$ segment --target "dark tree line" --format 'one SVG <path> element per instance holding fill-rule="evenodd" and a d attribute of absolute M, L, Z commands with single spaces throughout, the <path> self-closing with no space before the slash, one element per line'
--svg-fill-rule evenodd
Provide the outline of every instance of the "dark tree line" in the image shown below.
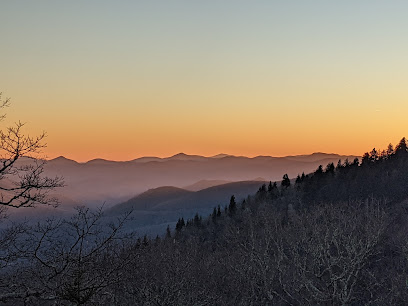
<path fill-rule="evenodd" d="M 381 199 L 387 199 L 391 201 L 401 201 L 407 197 L 408 193 L 408 154 L 406 140 L 404 137 L 395 148 L 390 144 L 386 150 L 378 151 L 374 149 L 370 152 L 363 155 L 361 162 L 357 159 L 351 162 L 347 160 L 343 162 L 339 161 L 336 166 L 330 162 L 324 169 L 322 165 L 312 174 L 296 178 L 296 186 L 301 190 L 303 203 L 305 205 L 309 205 L 322 201 L 330 202 L 335 201 L 346 201 L 352 199 L 357 199 L 361 200 L 370 197 Z"/>

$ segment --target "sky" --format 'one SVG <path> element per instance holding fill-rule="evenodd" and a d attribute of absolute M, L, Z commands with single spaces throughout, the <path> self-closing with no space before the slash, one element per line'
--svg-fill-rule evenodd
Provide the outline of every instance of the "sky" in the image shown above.
<path fill-rule="evenodd" d="M 374 147 L 382 149 L 408 135 L 408 32 L 408 1 L 327 1 L 231 1 L 89 1 L 14 1 L 0 2 L 0 92 L 11 99 L 12 105 L 6 110 L 7 118 L 0 123 L 3 129 L 19 120 L 26 123 L 25 132 L 31 135 L 47 132 L 45 155 L 50 159 L 61 155 L 80 161 L 101 158 L 116 160 L 129 160 L 142 156 L 169 156 L 180 152 L 209 156 L 221 153 L 250 156 L 265 155 L 280 156 L 320 152 L 361 155 Z"/>

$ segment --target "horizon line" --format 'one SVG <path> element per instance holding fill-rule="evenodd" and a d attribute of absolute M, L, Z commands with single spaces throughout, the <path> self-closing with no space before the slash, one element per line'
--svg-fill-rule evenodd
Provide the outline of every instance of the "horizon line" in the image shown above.
<path fill-rule="evenodd" d="M 248 158 L 250 159 L 263 157 L 278 158 L 296 157 L 303 156 L 310 156 L 318 154 L 331 155 L 345 156 L 352 157 L 362 157 L 359 155 L 351 154 L 329 153 L 323 152 L 317 151 L 319 152 L 306 153 L 302 154 L 286 155 L 275 156 L 271 155 L 258 155 L 250 156 L 240 155 L 236 155 L 224 153 L 215 154 L 215 155 L 206 156 L 198 154 L 189 154 L 182 152 L 177 153 L 169 156 L 164 156 L 164 157 L 149 155 L 137 157 L 133 159 L 125 160 L 119 160 L 107 159 L 99 157 L 94 158 L 84 161 L 79 161 L 62 155 L 52 158 L 44 158 L 48 161 L 51 161 L 62 158 L 79 163 L 83 163 L 83 164 L 95 161 L 123 162 L 129 162 L 139 160 L 145 158 L 153 158 L 161 160 L 170 159 L 179 156 L 193 157 L 206 158 L 215 158 L 213 159 L 229 157 L 244 158 Z"/>

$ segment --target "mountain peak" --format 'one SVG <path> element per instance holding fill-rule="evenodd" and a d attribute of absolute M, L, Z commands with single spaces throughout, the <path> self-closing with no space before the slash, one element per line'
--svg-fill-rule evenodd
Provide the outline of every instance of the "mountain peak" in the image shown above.
<path fill-rule="evenodd" d="M 69 159 L 63 156 L 59 156 L 53 159 L 50 159 L 49 162 L 56 162 L 60 163 L 67 162 L 73 163 L 71 162 L 78 163 L 75 160 Z"/>
<path fill-rule="evenodd" d="M 93 159 L 86 162 L 85 164 L 92 164 L 97 165 L 108 164 L 121 163 L 123 162 L 117 162 L 109 160 L 108 160 L 101 158 L 95 158 L 97 159 Z"/>
<path fill-rule="evenodd" d="M 171 157 L 171 158 L 176 157 L 185 157 L 192 156 L 187 154 L 186 154 L 182 152 L 176 154 L 172 156 Z"/>
<path fill-rule="evenodd" d="M 167 160 L 171 160 L 188 161 L 200 161 L 205 160 L 208 158 L 198 155 L 189 155 L 182 152 L 180 153 L 179 153 L 167 158 L 164 159 Z"/>

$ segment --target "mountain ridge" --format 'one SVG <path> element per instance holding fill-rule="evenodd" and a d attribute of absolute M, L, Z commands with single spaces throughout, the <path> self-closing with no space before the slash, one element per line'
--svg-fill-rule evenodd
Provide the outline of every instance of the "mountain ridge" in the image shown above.
<path fill-rule="evenodd" d="M 353 156 L 318 154 L 296 157 L 274 157 L 270 156 L 244 157 L 225 155 L 214 157 L 206 157 L 182 153 L 168 158 L 146 157 L 130 161 L 110 161 L 102 159 L 95 159 L 84 163 L 80 163 L 63 157 L 56 158 L 47 162 L 44 169 L 46 175 L 51 177 L 58 176 L 64 177 L 66 187 L 61 190 L 62 195 L 85 205 L 97 206 L 103 203 L 108 207 L 112 205 L 126 200 L 149 189 L 164 186 L 174 186 L 180 188 L 191 185 L 203 180 L 212 180 L 213 182 L 202 183 L 203 188 L 216 185 L 218 181 L 228 181 L 232 182 L 253 180 L 255 178 L 262 178 L 268 181 L 277 181 L 282 179 L 283 174 L 288 174 L 291 179 L 304 172 L 308 173 L 313 172 L 321 163 L 324 167 L 331 162 L 337 164 L 339 159 L 352 161 L 355 157 Z"/>
<path fill-rule="evenodd" d="M 101 158 L 94 158 L 87 161 L 81 162 L 66 157 L 62 155 L 55 158 L 49 159 L 46 161 L 51 162 L 74 162 L 80 164 L 84 164 L 102 162 L 122 163 L 141 162 L 161 161 L 180 160 L 200 160 L 213 159 L 236 158 L 255 159 L 270 158 L 274 159 L 311 158 L 315 158 L 320 157 L 320 159 L 337 157 L 342 158 L 352 157 L 355 158 L 360 158 L 360 156 L 335 153 L 315 152 L 309 154 L 289 155 L 282 156 L 262 155 L 253 156 L 253 157 L 239 155 L 235 155 L 223 153 L 215 154 L 217 155 L 208 156 L 193 154 L 188 154 L 181 152 L 168 157 L 146 156 L 142 156 L 134 159 L 128 160 L 113 160 Z"/>

